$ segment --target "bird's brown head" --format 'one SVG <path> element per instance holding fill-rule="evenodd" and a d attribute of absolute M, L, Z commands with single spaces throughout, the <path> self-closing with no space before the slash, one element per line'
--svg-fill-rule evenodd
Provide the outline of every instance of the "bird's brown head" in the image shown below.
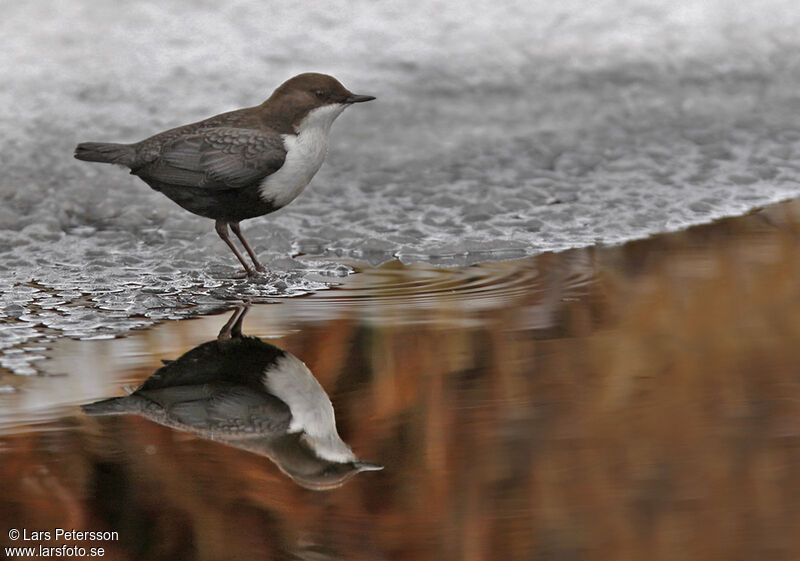
<path fill-rule="evenodd" d="M 373 100 L 374 96 L 355 94 L 351 92 L 332 76 L 318 73 L 304 73 L 289 79 L 276 89 L 267 101 L 260 107 L 274 120 L 277 116 L 287 121 L 295 127 L 311 112 L 317 109 L 329 107 L 329 110 L 321 112 L 324 116 L 330 115 L 330 123 L 346 107 L 353 104 Z"/>

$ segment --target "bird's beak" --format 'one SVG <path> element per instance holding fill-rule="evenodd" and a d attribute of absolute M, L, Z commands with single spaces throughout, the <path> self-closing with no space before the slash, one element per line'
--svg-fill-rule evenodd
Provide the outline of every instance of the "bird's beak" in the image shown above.
<path fill-rule="evenodd" d="M 376 99 L 374 96 L 364 95 L 352 94 L 344 101 L 349 104 L 357 103 L 370 101 Z"/>
<path fill-rule="evenodd" d="M 356 461 L 353 465 L 359 472 L 364 471 L 379 471 L 384 469 L 384 466 L 368 462 L 360 461 Z"/>

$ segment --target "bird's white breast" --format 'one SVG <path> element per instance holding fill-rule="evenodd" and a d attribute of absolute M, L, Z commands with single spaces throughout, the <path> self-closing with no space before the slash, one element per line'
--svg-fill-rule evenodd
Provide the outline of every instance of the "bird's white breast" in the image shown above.
<path fill-rule="evenodd" d="M 282 135 L 286 156 L 284 163 L 276 172 L 266 177 L 259 186 L 260 198 L 279 208 L 284 206 L 296 198 L 309 183 L 321 166 L 327 153 L 330 128 L 332 123 L 345 108 L 345 104 L 336 104 L 321 107 L 310 111 L 297 127 L 297 134 Z"/>
<path fill-rule="evenodd" d="M 347 445 L 342 441 L 337 432 L 333 407 L 329 398 L 317 380 L 300 360 L 291 354 L 287 354 L 265 371 L 262 380 L 268 392 L 282 400 L 289 407 L 291 414 L 289 432 L 303 432 L 319 457 L 330 461 L 345 462 L 354 460 L 355 456 Z"/>

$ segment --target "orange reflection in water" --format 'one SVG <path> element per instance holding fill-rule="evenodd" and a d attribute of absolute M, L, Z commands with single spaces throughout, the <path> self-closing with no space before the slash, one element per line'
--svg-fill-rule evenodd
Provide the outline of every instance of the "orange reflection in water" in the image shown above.
<path fill-rule="evenodd" d="M 789 202 L 749 216 L 613 248 L 598 248 L 455 271 L 393 265 L 356 275 L 342 289 L 252 310 L 243 327 L 248 334 L 265 336 L 306 362 L 333 402 L 340 434 L 357 455 L 384 464 L 385 471 L 361 474 L 337 490 L 321 493 L 299 488 L 261 457 L 131 417 L 92 420 L 76 413 L 52 422 L 47 430 L 20 429 L 0 440 L 0 515 L 5 527 L 67 527 L 119 530 L 120 542 L 107 543 L 107 559 L 500 559 L 800 559 L 800 346 L 800 205 Z M 158 358 L 173 358 L 213 336 L 226 319 L 215 317 L 166 325 L 136 336 L 146 353 L 120 355 L 121 341 L 66 344 L 58 350 L 70 377 L 81 375 L 80 353 L 107 356 L 105 377 L 119 382 L 142 381 L 158 367 Z"/>

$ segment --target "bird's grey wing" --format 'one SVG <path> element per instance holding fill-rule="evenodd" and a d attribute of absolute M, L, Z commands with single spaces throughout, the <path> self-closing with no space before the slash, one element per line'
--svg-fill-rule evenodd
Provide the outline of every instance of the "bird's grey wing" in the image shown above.
<path fill-rule="evenodd" d="M 204 384 L 191 386 L 179 386 L 136 393 L 162 406 L 171 420 L 189 428 L 223 434 L 230 436 L 257 436 L 266 433 L 285 430 L 291 419 L 289 408 L 280 400 L 265 392 L 259 392 L 245 386 L 233 386 L 225 384 Z"/>
<path fill-rule="evenodd" d="M 286 153 L 281 136 L 275 132 L 229 127 L 215 127 L 179 137 L 165 144 L 159 152 L 158 156 L 145 165 L 133 171 L 136 175 L 168 184 L 215 189 L 241 188 L 275 172 L 283 165 Z"/>

